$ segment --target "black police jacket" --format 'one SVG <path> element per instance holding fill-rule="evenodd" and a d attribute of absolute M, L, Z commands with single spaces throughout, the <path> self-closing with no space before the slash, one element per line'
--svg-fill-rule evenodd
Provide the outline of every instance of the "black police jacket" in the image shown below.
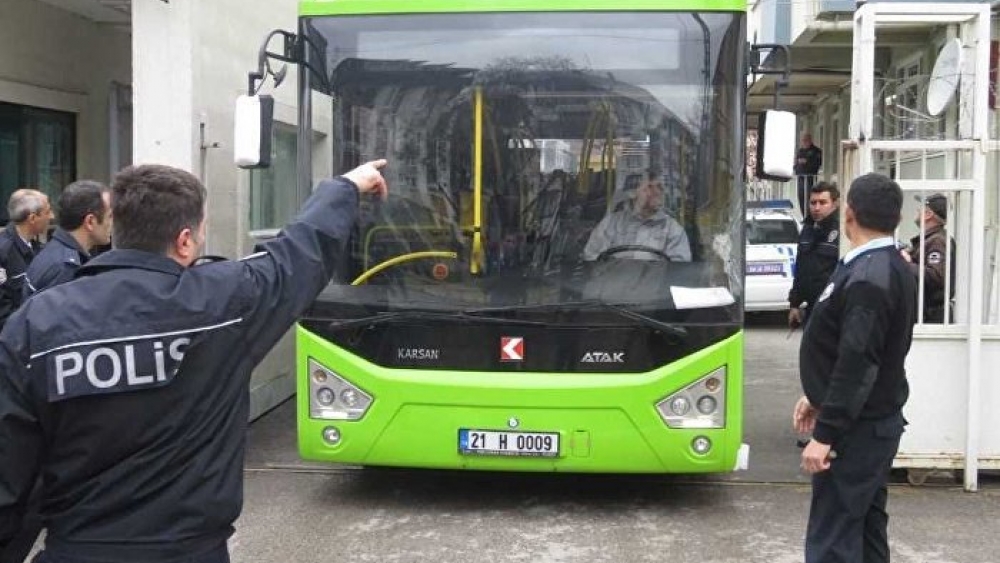
<path fill-rule="evenodd" d="M 904 367 L 904 360 L 910 348 L 917 307 L 916 280 L 894 244 L 863 252 L 845 265 L 839 266 L 814 307 L 807 323 L 800 346 L 800 379 L 809 402 L 820 410 L 812 437 L 820 442 L 834 445 L 857 419 L 878 419 L 899 414 L 909 394 Z"/>
<path fill-rule="evenodd" d="M 0 546 L 9 541 L 39 469 L 43 477 L 42 517 L 48 528 L 47 550 L 106 561 L 162 561 L 220 546 L 228 537 L 242 506 L 243 466 L 251 371 L 331 279 L 335 260 L 341 257 L 357 216 L 358 189 L 344 178 L 321 182 L 296 219 L 274 239 L 258 246 L 256 253 L 240 261 L 226 261 L 185 268 L 165 256 L 133 250 L 112 250 L 83 265 L 76 281 L 51 288 L 30 298 L 0 333 Z"/>
<path fill-rule="evenodd" d="M 26 280 L 22 289 L 25 298 L 38 291 L 72 280 L 80 267 L 89 260 L 90 256 L 79 244 L 70 233 L 61 228 L 57 228 L 49 242 L 33 259 L 26 272 Z"/>
<path fill-rule="evenodd" d="M 26 244 L 17 233 L 14 223 L 10 223 L 0 233 L 0 328 L 8 318 L 22 304 L 26 270 L 39 249 L 33 245 Z"/>
<path fill-rule="evenodd" d="M 798 242 L 793 283 L 788 299 L 791 307 L 796 308 L 805 302 L 812 306 L 822 292 L 834 270 L 839 258 L 840 233 L 838 212 L 835 211 L 819 222 L 814 222 L 810 216 L 803 223 Z"/>
<path fill-rule="evenodd" d="M 816 175 L 822 164 L 822 150 L 814 145 L 804 148 L 799 148 L 796 153 L 796 163 L 794 167 L 794 172 L 798 175 Z M 806 160 L 800 164 L 799 159 Z"/>

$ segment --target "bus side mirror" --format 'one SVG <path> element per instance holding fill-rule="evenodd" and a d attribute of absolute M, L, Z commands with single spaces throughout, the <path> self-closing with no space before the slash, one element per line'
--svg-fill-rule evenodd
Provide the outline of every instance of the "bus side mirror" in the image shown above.
<path fill-rule="evenodd" d="M 796 151 L 796 116 L 792 112 L 776 110 L 767 110 L 759 115 L 758 142 L 756 157 L 756 171 L 758 179 L 786 181 L 794 177 L 794 170 Z"/>
<path fill-rule="evenodd" d="M 272 96 L 264 95 L 240 95 L 236 102 L 234 118 L 234 162 L 238 167 L 247 169 L 258 168 L 266 168 L 270 166 L 273 117 L 274 104 Z"/>

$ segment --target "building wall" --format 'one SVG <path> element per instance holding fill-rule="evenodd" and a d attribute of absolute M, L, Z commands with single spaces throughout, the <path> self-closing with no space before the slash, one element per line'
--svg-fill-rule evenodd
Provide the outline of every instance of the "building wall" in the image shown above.
<path fill-rule="evenodd" d="M 113 83 L 127 84 L 131 82 L 131 40 L 127 29 L 95 23 L 82 17 L 35 0 L 1 0 L 0 5 L 0 101 L 77 113 L 77 177 L 109 180 L 109 92 Z"/>
<path fill-rule="evenodd" d="M 258 51 L 267 33 L 276 28 L 297 32 L 297 2 L 293 0 L 172 0 L 168 2 L 133 2 L 135 153 L 137 162 L 161 162 L 188 169 L 202 180 L 209 192 L 207 253 L 233 258 L 251 253 L 254 243 L 274 233 L 249 232 L 250 172 L 237 169 L 233 163 L 233 115 L 236 98 L 246 92 L 248 72 L 257 68 Z M 256 370 L 251 381 L 251 416 L 257 416 L 294 393 L 294 333 L 290 330 Z M 283 84 L 276 91 L 270 80 L 261 92 L 275 96 L 275 120 L 295 128 L 297 124 L 297 72 L 291 66 Z M 317 140 L 314 151 L 314 177 L 329 176 L 329 105 L 316 110 Z M 295 198 L 295 177 L 291 172 L 277 182 L 287 186 L 287 197 Z M 281 50 L 280 37 L 270 44 L 272 52 Z"/>

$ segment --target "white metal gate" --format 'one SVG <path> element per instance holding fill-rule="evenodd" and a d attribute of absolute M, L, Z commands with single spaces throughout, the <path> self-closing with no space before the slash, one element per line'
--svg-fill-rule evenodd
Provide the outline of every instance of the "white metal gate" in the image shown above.
<path fill-rule="evenodd" d="M 912 392 L 904 413 L 910 422 L 894 465 L 914 470 L 963 469 L 966 490 L 977 490 L 979 469 L 1000 469 L 1000 408 L 989 408 L 1000 404 L 1000 370 L 986 367 L 1000 365 L 1000 327 L 997 319 L 996 238 L 998 219 L 995 212 L 998 184 L 987 185 L 987 166 L 997 145 L 989 136 L 990 5 L 979 3 L 873 3 L 861 5 L 855 13 L 850 136 L 842 145 L 844 188 L 856 176 L 873 171 L 889 175 L 899 183 L 905 193 L 904 230 L 928 194 L 942 193 L 948 198 L 947 234 L 955 240 L 956 252 L 946 251 L 945 270 L 954 272 L 954 288 L 946 275 L 946 296 L 954 290 L 954 300 L 945 299 L 947 311 L 944 324 L 930 324 L 924 317 L 923 300 L 906 369 Z M 902 29 L 923 30 L 930 36 L 961 42 L 957 98 L 940 117 L 931 116 L 925 108 L 899 107 L 900 101 L 876 87 L 875 54 L 881 40 Z M 888 111 L 906 112 L 911 116 L 902 128 L 880 120 Z M 908 96 L 904 103 L 923 102 L 930 83 L 920 96 Z M 919 289 L 926 292 L 926 276 L 921 269 Z"/>

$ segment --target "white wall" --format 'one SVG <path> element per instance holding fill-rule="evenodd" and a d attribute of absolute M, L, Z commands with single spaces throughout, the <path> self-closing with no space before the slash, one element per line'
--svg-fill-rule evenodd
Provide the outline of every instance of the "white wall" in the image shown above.
<path fill-rule="evenodd" d="M 195 10 L 193 73 L 192 121 L 195 134 L 199 133 L 199 124 L 204 123 L 208 144 L 218 143 L 220 147 L 194 151 L 194 169 L 202 171 L 203 179 L 210 190 L 213 227 L 210 243 L 212 252 L 228 256 L 242 255 L 250 252 L 255 241 L 248 234 L 249 202 L 249 172 L 237 169 L 233 164 L 232 140 L 233 120 L 233 105 L 236 97 L 246 92 L 248 72 L 256 69 L 259 48 L 267 34 L 274 28 L 297 32 L 297 2 L 293 0 L 216 0 L 212 2 L 197 2 Z M 278 89 L 273 89 L 273 81 L 269 79 L 261 92 L 275 96 L 275 120 L 293 126 L 297 126 L 297 69 L 290 65 L 286 78 Z M 329 144 L 324 135 L 314 150 L 314 174 L 317 179 L 329 175 Z M 329 107 L 314 105 L 314 130 L 329 132 Z M 270 45 L 272 51 L 281 51 L 281 37 L 276 37 Z M 295 187 L 294 182 L 286 187 L 293 194 Z"/>
<path fill-rule="evenodd" d="M 137 160 L 165 162 L 186 168 L 201 178 L 209 191 L 207 253 L 233 258 L 248 254 L 256 241 L 249 235 L 249 172 L 237 169 L 233 163 L 233 108 L 237 96 L 246 93 L 248 72 L 257 68 L 258 51 L 266 35 L 274 28 L 297 32 L 297 0 L 173 0 L 169 3 L 143 1 L 133 3 L 133 31 L 135 55 L 135 152 Z M 251 416 L 257 416 L 294 393 L 294 338 L 290 331 L 255 371 L 251 384 Z M 275 96 L 275 120 L 297 126 L 297 71 L 291 66 L 283 84 L 275 91 L 270 80 L 261 92 Z M 331 175 L 328 134 L 313 150 L 315 178 Z M 315 106 L 314 130 L 330 132 L 330 106 Z M 296 191 L 293 177 L 286 188 L 291 196 Z M 280 37 L 271 44 L 271 51 L 280 51 Z"/>
<path fill-rule="evenodd" d="M 77 177 L 109 181 L 108 146 L 108 100 L 111 82 L 131 83 L 131 49 L 128 31 L 112 26 L 99 24 L 35 0 L 0 0 L 0 101 L 77 113 Z"/>

